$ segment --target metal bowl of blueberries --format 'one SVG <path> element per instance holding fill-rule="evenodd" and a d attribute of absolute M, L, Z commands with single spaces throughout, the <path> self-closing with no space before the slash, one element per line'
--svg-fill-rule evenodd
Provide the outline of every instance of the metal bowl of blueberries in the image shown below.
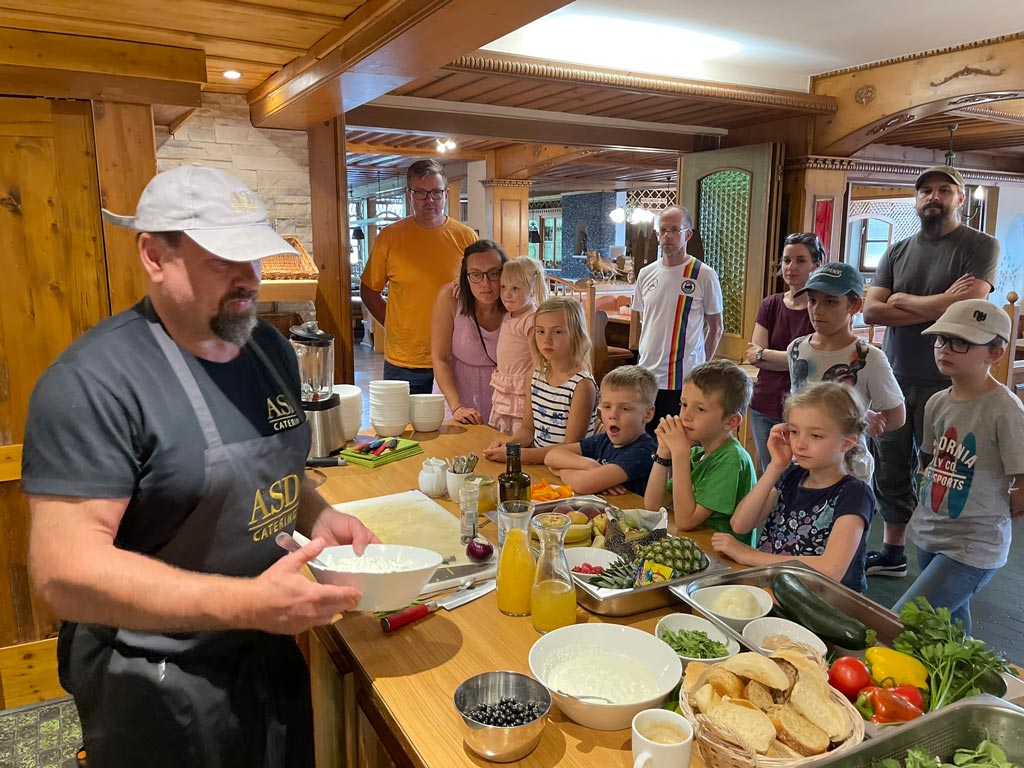
<path fill-rule="evenodd" d="M 511 762 L 521 759 L 534 750 L 539 743 L 551 706 L 551 696 L 542 684 L 528 675 L 510 671 L 493 671 L 477 675 L 463 682 L 454 693 L 454 704 L 464 722 L 464 741 L 469 750 L 488 761 L 497 762 Z"/>

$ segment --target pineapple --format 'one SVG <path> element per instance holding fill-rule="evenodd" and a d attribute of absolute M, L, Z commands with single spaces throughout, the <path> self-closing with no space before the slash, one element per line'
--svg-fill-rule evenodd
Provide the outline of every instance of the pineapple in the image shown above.
<path fill-rule="evenodd" d="M 694 541 L 685 537 L 665 537 L 644 546 L 640 553 L 641 559 L 651 559 L 658 563 L 673 568 L 673 577 L 693 574 L 708 567 L 709 561 L 707 557 Z"/>
<path fill-rule="evenodd" d="M 614 589 L 624 589 L 633 587 L 637 562 L 620 558 L 611 565 L 604 569 L 602 573 L 592 578 L 590 582 L 593 586 Z"/>

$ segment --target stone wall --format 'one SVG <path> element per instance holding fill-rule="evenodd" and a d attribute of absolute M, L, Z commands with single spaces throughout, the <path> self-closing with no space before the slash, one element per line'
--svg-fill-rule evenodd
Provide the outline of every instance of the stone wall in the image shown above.
<path fill-rule="evenodd" d="M 280 234 L 296 234 L 312 254 L 312 234 L 308 152 L 306 132 L 255 128 L 250 123 L 248 107 L 244 95 L 203 93 L 201 106 L 170 136 L 165 126 L 156 126 L 157 160 L 159 172 L 188 163 L 197 163 L 226 170 L 236 176 L 253 189 L 267 208 L 269 220 Z"/>
<path fill-rule="evenodd" d="M 614 192 L 598 192 L 579 194 L 565 194 L 562 198 L 562 263 L 561 278 L 572 280 L 591 276 L 582 259 L 574 258 L 577 253 L 577 227 L 586 232 L 586 250 L 595 250 L 602 258 L 608 258 L 611 245 L 615 244 L 615 225 L 607 215 L 616 207 L 616 196 Z"/>

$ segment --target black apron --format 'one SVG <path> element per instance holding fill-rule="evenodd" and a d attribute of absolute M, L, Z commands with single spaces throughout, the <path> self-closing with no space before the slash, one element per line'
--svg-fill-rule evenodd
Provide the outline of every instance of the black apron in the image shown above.
<path fill-rule="evenodd" d="M 62 685 L 75 696 L 90 768 L 313 768 L 313 740 L 308 668 L 292 638 L 255 631 L 236 631 L 159 634 L 67 622 L 61 629 L 58 654 Z M 311 440 L 308 422 L 272 436 L 224 445 L 208 406 L 180 350 L 157 321 L 149 326 L 190 402 L 205 438 L 205 482 L 201 499 L 172 538 L 155 556 L 160 560 L 185 570 L 245 577 L 257 576 L 284 554 L 273 541 L 278 530 L 294 531 L 305 461 Z M 289 389 L 262 350 L 253 341 L 250 346 L 286 397 Z M 287 396 L 296 413 L 301 413 L 300 404 Z"/>

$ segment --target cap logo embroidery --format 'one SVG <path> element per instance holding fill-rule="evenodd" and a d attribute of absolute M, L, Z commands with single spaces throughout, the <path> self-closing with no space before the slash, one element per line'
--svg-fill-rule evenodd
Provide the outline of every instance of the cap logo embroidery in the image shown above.
<path fill-rule="evenodd" d="M 987 317 L 987 313 L 983 312 L 979 310 L 973 311 L 973 317 L 976 321 L 980 322 L 984 322 Z"/>
<path fill-rule="evenodd" d="M 238 213 L 253 212 L 258 210 L 258 202 L 254 193 L 249 190 L 237 190 L 231 193 L 230 208 Z"/>

